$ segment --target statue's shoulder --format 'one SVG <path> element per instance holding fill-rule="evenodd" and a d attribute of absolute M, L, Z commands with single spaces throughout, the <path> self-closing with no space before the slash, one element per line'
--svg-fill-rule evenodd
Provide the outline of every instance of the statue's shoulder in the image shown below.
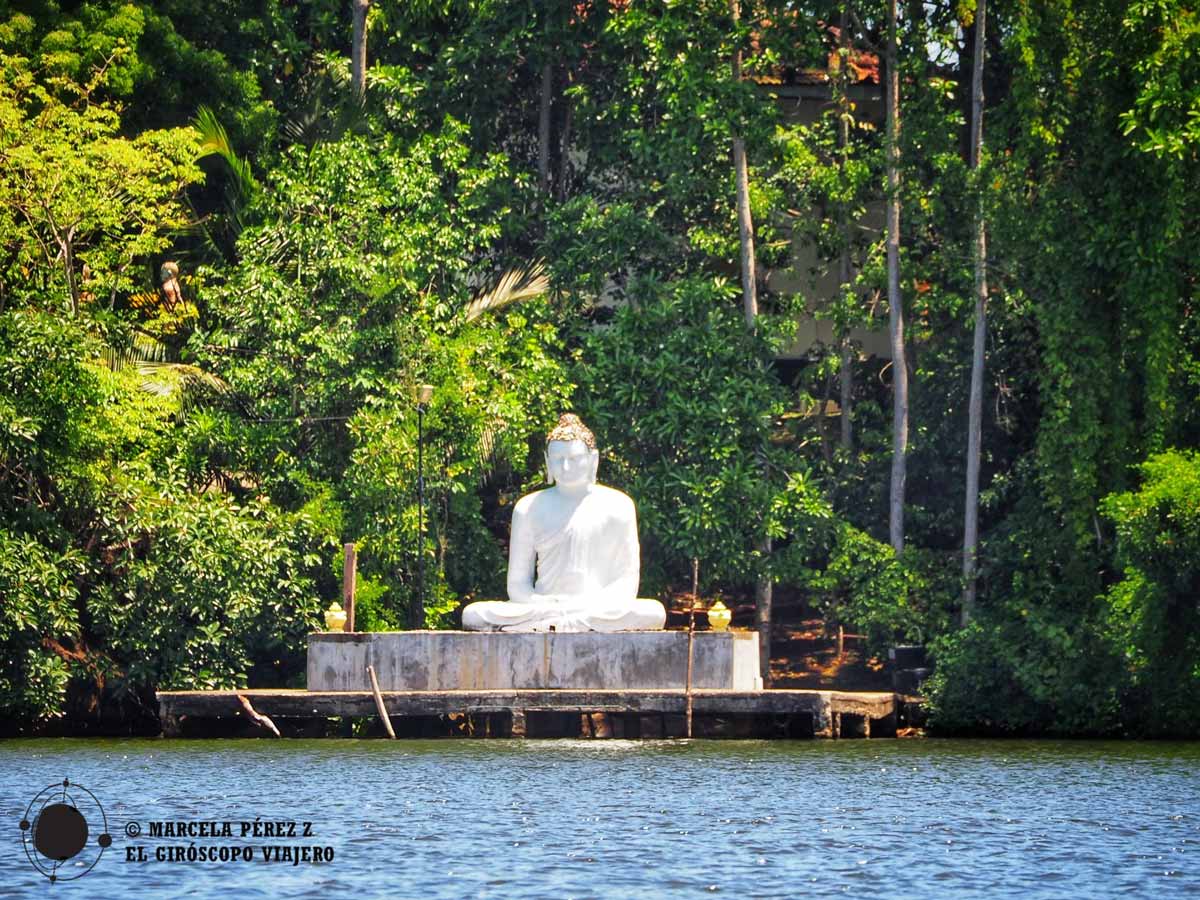
<path fill-rule="evenodd" d="M 593 490 L 602 501 L 612 514 L 630 518 L 635 518 L 635 504 L 631 497 L 620 490 L 603 485 L 597 484 L 593 486 Z"/>
<path fill-rule="evenodd" d="M 529 493 L 520 498 L 514 506 L 513 511 L 513 516 L 522 516 L 527 515 L 538 506 L 543 504 L 546 490 L 544 489 Z"/>

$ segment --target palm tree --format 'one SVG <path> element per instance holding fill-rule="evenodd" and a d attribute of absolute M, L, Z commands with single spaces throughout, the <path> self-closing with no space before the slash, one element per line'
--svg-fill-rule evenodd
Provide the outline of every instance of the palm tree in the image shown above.
<path fill-rule="evenodd" d="M 178 354 L 162 341 L 144 332 L 135 331 L 123 345 L 106 347 L 100 355 L 104 364 L 114 372 L 133 367 L 142 378 L 141 385 L 143 390 L 161 396 L 179 396 L 181 409 L 191 408 L 206 394 L 225 394 L 230 386 L 218 376 L 197 366 L 178 361 Z"/>

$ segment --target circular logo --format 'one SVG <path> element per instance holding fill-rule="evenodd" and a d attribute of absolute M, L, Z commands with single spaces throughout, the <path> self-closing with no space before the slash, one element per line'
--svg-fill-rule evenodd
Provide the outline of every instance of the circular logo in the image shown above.
<path fill-rule="evenodd" d="M 26 855 L 33 867 L 52 882 L 77 879 L 92 869 L 112 842 L 104 812 L 95 796 L 86 787 L 64 780 L 46 787 L 34 797 L 19 825 Z M 79 870 L 67 875 L 60 874 L 60 867 L 78 857 L 78 862 L 71 868 Z M 95 826 L 100 826 L 98 836 L 89 845 L 89 837 Z"/>

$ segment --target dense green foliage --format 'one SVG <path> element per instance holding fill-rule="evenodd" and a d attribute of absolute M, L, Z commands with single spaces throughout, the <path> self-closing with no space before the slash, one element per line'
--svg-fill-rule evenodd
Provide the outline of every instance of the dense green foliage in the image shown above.
<path fill-rule="evenodd" d="M 1102 514 L 1112 521 L 1117 531 L 1117 562 L 1123 567 L 1121 580 L 1108 589 L 1107 596 L 1113 641 L 1123 651 L 1135 700 L 1130 706 L 1145 717 L 1136 724 L 1148 731 L 1182 734 L 1191 731 L 1193 715 L 1200 701 L 1200 552 L 1200 455 L 1172 451 L 1153 455 L 1140 467 L 1144 482 L 1138 491 L 1109 495 L 1101 503 Z"/>
<path fill-rule="evenodd" d="M 541 437 L 563 409 L 578 409 L 603 447 L 602 478 L 634 496 L 643 544 L 643 596 L 686 591 L 698 559 L 703 593 L 745 599 L 767 577 L 829 621 L 864 629 L 875 652 L 898 640 L 929 642 L 939 669 L 929 686 L 935 725 L 947 731 L 1192 733 L 1200 686 L 1197 598 L 1200 344 L 1196 304 L 1200 25 L 1193 10 L 1175 1 L 1055 0 L 992 10 L 985 71 L 985 155 L 977 175 L 966 166 L 973 4 L 927 4 L 901 23 L 903 289 L 908 326 L 912 421 L 904 556 L 886 545 L 891 363 L 860 353 L 859 336 L 887 318 L 878 202 L 883 192 L 882 111 L 871 75 L 831 80 L 802 111 L 779 82 L 825 70 L 878 62 L 883 5 L 847 6 L 851 52 L 838 56 L 839 4 L 744 3 L 736 26 L 726 1 L 534 4 L 518 0 L 370 4 L 365 99 L 350 90 L 348 3 L 105 0 L 69 5 L 0 0 L 0 714 L 13 721 L 138 708 L 155 688 L 296 683 L 305 636 L 337 593 L 342 543 L 359 545 L 359 626 L 407 627 L 424 577 L 424 626 L 451 627 L 464 600 L 503 595 L 508 510 L 541 480 Z M 990 274 L 978 611 L 970 628 L 958 629 L 972 297 L 971 216 L 980 207 L 989 219 Z M 731 138 L 746 138 L 759 269 L 759 318 L 751 330 L 742 316 Z M 793 263 L 801 244 L 830 272 L 847 259 L 848 281 L 825 297 Z M 779 363 L 806 308 L 829 327 L 801 361 Z M 416 390 L 435 388 L 423 417 L 426 506 L 418 507 Z M 842 442 L 828 410 L 851 375 L 853 440 Z M 183 275 L 163 289 L 159 267 L 177 261 Z M 733 77 L 738 47 L 749 79 Z"/>
<path fill-rule="evenodd" d="M 747 333 L 731 285 L 710 280 L 686 279 L 664 286 L 643 281 L 633 288 L 636 303 L 618 311 L 613 325 L 591 336 L 584 352 L 580 410 L 605 441 L 606 479 L 637 497 L 645 567 L 657 564 L 659 577 L 647 579 L 649 587 L 665 588 L 680 562 L 696 557 L 706 562 L 705 579 L 717 584 L 753 580 L 754 568 L 744 548 L 752 546 L 779 479 L 763 472 L 762 460 L 768 449 L 773 419 L 784 411 L 785 394 L 775 380 L 765 377 L 771 350 L 764 336 Z"/>
<path fill-rule="evenodd" d="M 63 709 L 70 675 L 96 689 L 84 704 L 94 705 L 104 688 L 117 698 L 153 685 L 236 686 L 255 667 L 287 679 L 296 671 L 319 602 L 311 579 L 316 557 L 305 558 L 326 539 L 300 514 L 287 514 L 258 500 L 240 504 L 226 496 L 196 492 L 185 480 L 173 455 L 178 400 L 145 391 L 131 368 L 114 373 L 97 361 L 97 346 L 75 324 L 31 309 L 0 315 L 0 369 L 3 373 L 3 516 L 4 675 L 0 685 L 8 709 L 17 714 L 46 715 Z"/>

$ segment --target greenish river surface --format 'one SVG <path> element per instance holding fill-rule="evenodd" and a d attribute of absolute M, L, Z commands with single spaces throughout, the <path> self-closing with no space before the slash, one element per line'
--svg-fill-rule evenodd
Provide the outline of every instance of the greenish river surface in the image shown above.
<path fill-rule="evenodd" d="M 38 740 L 0 741 L 0 897 L 319 897 L 542 898 L 664 896 L 795 897 L 852 895 L 994 897 L 1200 896 L 1200 743 L 906 740 L 761 742 L 465 740 L 406 742 L 331 740 Z M 88 828 L 87 846 L 55 869 L 33 844 L 46 808 L 73 804 Z M 70 843 L 70 822 L 42 835 Z M 105 820 L 112 844 L 99 853 Z"/>

